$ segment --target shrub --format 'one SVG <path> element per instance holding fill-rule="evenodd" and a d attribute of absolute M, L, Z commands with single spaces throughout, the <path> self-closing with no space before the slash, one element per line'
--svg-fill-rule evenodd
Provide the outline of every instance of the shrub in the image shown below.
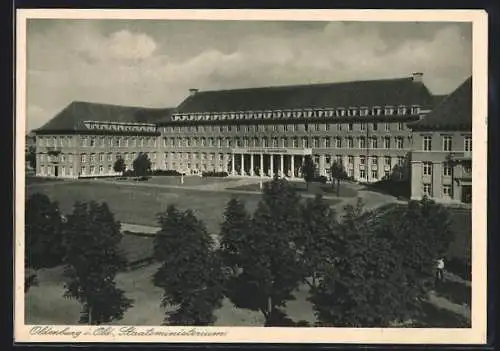
<path fill-rule="evenodd" d="M 182 174 L 176 170 L 154 170 L 150 172 L 151 175 L 156 176 L 179 176 Z"/>
<path fill-rule="evenodd" d="M 222 172 L 212 171 L 205 171 L 207 172 L 203 172 L 202 175 L 204 177 L 227 177 L 228 175 L 228 173 L 223 171 Z"/>

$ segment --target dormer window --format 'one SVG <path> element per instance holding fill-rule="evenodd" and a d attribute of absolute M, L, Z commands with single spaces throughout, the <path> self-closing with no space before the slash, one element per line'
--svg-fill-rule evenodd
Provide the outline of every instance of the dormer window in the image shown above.
<path fill-rule="evenodd" d="M 352 107 L 350 109 L 349 107 L 348 114 L 350 116 L 357 116 L 358 110 L 356 108 Z M 365 115 L 364 113 L 366 109 L 362 109 L 359 111 L 360 115 Z"/>
<path fill-rule="evenodd" d="M 390 116 L 394 114 L 394 108 L 391 106 L 386 106 L 385 109 L 384 114 L 388 116 Z"/>
<path fill-rule="evenodd" d="M 380 107 L 376 106 L 372 108 L 372 116 L 380 116 L 381 114 L 382 109 Z"/>
<path fill-rule="evenodd" d="M 336 113 L 338 117 L 344 117 L 345 115 L 345 110 L 344 108 L 341 108 L 337 109 Z"/>
<path fill-rule="evenodd" d="M 414 115 L 419 114 L 420 110 L 420 107 L 417 105 L 413 105 L 411 108 L 411 114 Z"/>
<path fill-rule="evenodd" d="M 398 107 L 397 112 L 398 115 L 405 115 L 407 111 L 407 110 L 406 106 L 402 106 L 402 105 Z"/>

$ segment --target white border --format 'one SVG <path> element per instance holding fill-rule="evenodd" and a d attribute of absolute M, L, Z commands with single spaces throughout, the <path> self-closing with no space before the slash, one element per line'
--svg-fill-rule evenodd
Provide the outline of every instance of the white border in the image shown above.
<path fill-rule="evenodd" d="M 157 10 L 31 9 L 17 10 L 16 37 L 16 142 L 15 155 L 16 169 L 15 264 L 15 293 L 14 328 L 15 342 L 204 342 L 217 343 L 221 342 L 316 343 L 400 343 L 404 344 L 425 343 L 452 343 L 457 344 L 486 342 L 486 256 L 487 141 L 487 13 L 480 10 Z M 222 331 L 228 334 L 223 337 L 183 336 L 167 337 L 161 336 L 123 337 L 106 337 L 85 335 L 91 328 L 84 326 L 67 326 L 70 330 L 83 332 L 77 339 L 63 336 L 34 336 L 29 333 L 31 326 L 24 324 L 24 234 L 25 163 L 24 156 L 26 117 L 26 22 L 28 18 L 73 19 L 148 19 L 191 20 L 246 20 L 275 21 L 279 20 L 308 21 L 381 21 L 404 22 L 408 21 L 437 22 L 473 22 L 473 165 L 474 179 L 472 259 L 473 263 L 471 329 L 462 329 L 352 328 L 288 328 L 234 327 L 221 328 L 215 327 L 195 328 L 200 331 Z M 189 329 L 181 327 L 154 327 L 158 331 L 184 331 Z M 144 331 L 152 327 L 136 327 Z"/>

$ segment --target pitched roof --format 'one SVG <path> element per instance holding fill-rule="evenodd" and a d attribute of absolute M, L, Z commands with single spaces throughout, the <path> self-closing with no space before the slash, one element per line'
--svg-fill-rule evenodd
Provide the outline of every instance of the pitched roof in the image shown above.
<path fill-rule="evenodd" d="M 472 77 L 469 77 L 454 91 L 444 99 L 435 107 L 431 113 L 419 121 L 409 124 L 409 127 L 415 130 L 443 129 L 460 130 L 471 130 L 472 126 Z"/>
<path fill-rule="evenodd" d="M 48 122 L 34 132 L 57 131 L 79 131 L 87 129 L 83 122 L 88 121 L 115 122 L 146 123 L 156 123 L 160 121 L 168 120 L 171 118 L 172 108 L 151 108 L 124 106 L 78 101 L 74 101 L 67 106 Z"/>
<path fill-rule="evenodd" d="M 433 106 L 437 106 L 440 103 L 449 95 L 445 94 L 442 94 L 444 95 L 433 95 Z"/>
<path fill-rule="evenodd" d="M 414 81 L 412 77 L 403 78 L 363 81 L 287 86 L 282 86 L 213 91 L 202 91 L 188 97 L 178 106 L 176 112 L 180 113 L 203 112 L 257 111 L 269 110 L 303 108 L 321 108 L 373 106 L 392 106 L 417 104 L 423 106 L 433 106 L 433 98 L 426 86 L 422 82 Z"/>

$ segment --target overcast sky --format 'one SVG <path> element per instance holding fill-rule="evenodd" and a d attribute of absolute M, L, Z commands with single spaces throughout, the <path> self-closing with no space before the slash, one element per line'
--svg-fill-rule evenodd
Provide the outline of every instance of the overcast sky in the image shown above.
<path fill-rule="evenodd" d="M 117 104 L 156 107 L 175 107 L 186 97 L 190 87 L 205 90 L 387 78 L 408 76 L 415 71 L 424 72 L 424 82 L 434 94 L 449 93 L 472 73 L 472 25 L 465 23 L 385 23 L 363 22 L 252 22 L 234 21 L 72 20 L 30 19 L 28 23 L 27 41 L 28 79 L 27 85 L 28 117 L 28 130 L 38 128 L 71 102 L 78 100 Z"/>

